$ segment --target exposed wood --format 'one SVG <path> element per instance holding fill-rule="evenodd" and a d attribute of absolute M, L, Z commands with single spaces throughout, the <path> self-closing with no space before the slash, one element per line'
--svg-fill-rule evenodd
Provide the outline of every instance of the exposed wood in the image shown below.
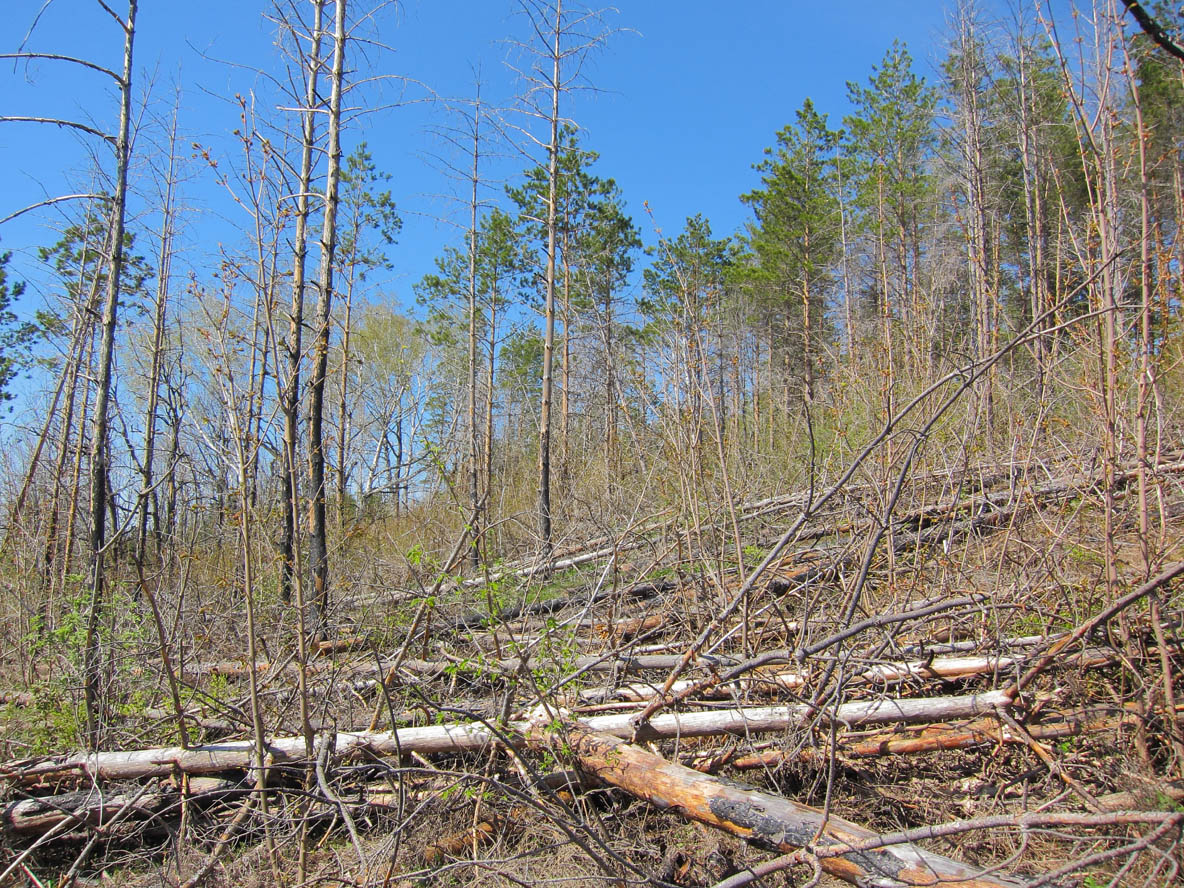
<path fill-rule="evenodd" d="M 726 831 L 771 850 L 782 852 L 841 844 L 856 845 L 878 838 L 873 831 L 823 811 L 731 782 L 707 776 L 580 723 L 564 722 L 558 733 L 535 730 L 534 743 L 546 746 L 551 738 L 560 739 L 584 771 L 663 810 L 674 809 L 683 816 Z M 1009 888 L 1020 883 L 995 875 L 986 875 L 960 863 L 906 843 L 869 851 L 854 851 L 820 859 L 823 871 L 856 885 L 899 886 L 930 886 L 939 884 L 948 888 Z"/>
<path fill-rule="evenodd" d="M 1171 780 L 1148 786 L 1142 791 L 1129 790 L 1111 793 L 1101 796 L 1098 801 L 1108 811 L 1135 810 L 1148 808 L 1155 809 L 1161 808 L 1166 800 L 1178 804 L 1184 802 L 1184 780 Z"/>
<path fill-rule="evenodd" d="M 907 682 L 917 684 L 934 681 L 955 681 L 987 675 L 1002 675 L 1020 668 L 1031 656 L 1017 655 L 1008 656 L 932 657 L 928 659 L 877 664 L 851 676 L 847 685 L 889 685 Z M 811 673 L 799 670 L 780 670 L 773 667 L 763 666 L 753 670 L 751 677 L 713 683 L 696 682 L 687 680 L 674 683 L 669 691 L 676 696 L 698 685 L 698 695 L 706 699 L 731 698 L 738 694 L 777 694 L 787 691 L 799 691 L 810 683 Z M 579 695 L 580 701 L 590 703 L 617 701 L 645 701 L 653 698 L 660 689 L 658 683 L 635 682 L 617 687 L 584 689 Z M 1107 666 L 1119 661 L 1118 652 L 1111 648 L 1093 647 L 1065 659 L 1064 665 L 1080 669 Z M 781 659 L 792 660 L 792 652 L 786 651 Z"/>
<path fill-rule="evenodd" d="M 965 723 L 932 724 L 862 736 L 839 736 L 836 751 L 841 757 L 853 758 L 920 754 L 948 750 L 1023 743 L 1022 739 L 994 716 Z M 1072 736 L 1111 731 L 1136 725 L 1143 717 L 1131 708 L 1118 710 L 1110 706 L 1094 706 L 1066 712 L 1042 712 L 1040 721 L 1026 725 L 1027 734 L 1038 740 L 1054 740 Z M 825 762 L 829 751 L 825 748 L 804 748 L 796 751 L 777 748 L 721 759 L 718 755 L 703 758 L 703 764 L 715 768 L 724 764 L 740 770 L 771 767 L 793 761 Z"/>

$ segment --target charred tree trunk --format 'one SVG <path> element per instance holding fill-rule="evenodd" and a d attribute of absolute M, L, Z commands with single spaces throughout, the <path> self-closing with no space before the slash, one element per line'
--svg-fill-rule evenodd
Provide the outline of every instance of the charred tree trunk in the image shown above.
<path fill-rule="evenodd" d="M 583 771 L 663 809 L 674 809 L 687 818 L 727 831 L 767 849 L 783 852 L 805 849 L 818 853 L 819 863 L 824 872 L 856 885 L 878 884 L 928 886 L 940 884 L 949 888 L 998 888 L 1016 885 L 1012 881 L 986 875 L 957 862 L 906 843 L 867 850 L 880 837 L 874 832 L 824 811 L 731 782 L 713 778 L 608 735 L 568 722 L 563 725 L 562 737 Z"/>

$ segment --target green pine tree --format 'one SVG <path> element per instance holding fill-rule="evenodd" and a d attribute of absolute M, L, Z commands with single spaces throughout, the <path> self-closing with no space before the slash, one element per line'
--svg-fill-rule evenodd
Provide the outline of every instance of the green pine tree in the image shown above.
<path fill-rule="evenodd" d="M 784 364 L 787 378 L 800 379 L 802 392 L 809 401 L 814 398 L 823 344 L 830 339 L 825 313 L 827 291 L 833 281 L 833 269 L 839 246 L 839 206 L 836 194 L 837 133 L 828 128 L 826 116 L 818 113 L 808 98 L 796 115 L 796 122 L 777 131 L 775 147 L 766 149 L 766 159 L 754 167 L 762 176 L 762 186 L 740 198 L 752 208 L 756 220 L 749 225 L 748 240 L 754 260 L 749 267 L 750 282 L 771 316 L 782 319 Z"/>

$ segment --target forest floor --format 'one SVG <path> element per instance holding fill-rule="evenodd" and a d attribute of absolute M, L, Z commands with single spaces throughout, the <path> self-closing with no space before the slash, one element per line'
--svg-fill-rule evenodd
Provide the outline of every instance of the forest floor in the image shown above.
<path fill-rule="evenodd" d="M 546 575 L 529 561 L 496 566 L 464 581 L 454 565 L 371 553 L 341 586 L 326 640 L 299 656 L 293 608 L 272 591 L 257 589 L 258 663 L 244 661 L 242 605 L 224 588 L 157 584 L 152 600 L 165 619 L 157 633 L 146 596 L 128 593 L 111 622 L 102 752 L 88 758 L 60 740 L 81 735 L 84 713 L 78 691 L 79 624 L 67 620 L 33 637 L 5 637 L 0 683 L 0 776 L 4 789 L 0 884 L 251 885 L 798 885 L 814 876 L 863 884 L 1159 885 L 1178 877 L 1184 808 L 1184 684 L 1180 680 L 1184 519 L 1184 464 L 1172 457 L 1151 472 L 1156 540 L 1150 547 L 1137 522 L 1138 479 L 1133 467 L 1114 478 L 1116 524 L 1107 553 L 1099 467 L 1072 463 L 986 466 L 910 475 L 896 490 L 864 480 L 717 510 L 691 526 L 659 516 L 624 533 L 561 550 Z M 958 877 L 883 868 L 917 848 L 963 869 Z M 885 840 L 893 851 L 853 848 L 866 833 L 841 833 L 843 819 Z M 726 812 L 717 799 L 739 792 Z"/>

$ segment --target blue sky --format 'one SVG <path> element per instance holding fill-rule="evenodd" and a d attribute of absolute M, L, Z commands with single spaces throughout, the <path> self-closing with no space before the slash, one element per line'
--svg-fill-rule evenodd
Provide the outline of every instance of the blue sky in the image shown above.
<path fill-rule="evenodd" d="M 934 79 L 950 7 L 942 2 L 891 0 L 827 3 L 792 0 L 741 0 L 725 6 L 716 0 L 624 0 L 606 21 L 620 30 L 588 66 L 589 80 L 599 91 L 575 96 L 566 109 L 585 131 L 584 144 L 602 155 L 597 171 L 618 181 L 647 243 L 654 240 L 654 223 L 673 236 L 689 214 L 703 212 L 719 235 L 735 231 L 747 216 L 737 197 L 757 184 L 751 167 L 807 96 L 838 125 L 846 109 L 846 81 L 864 81 L 895 37 L 907 42 L 921 74 Z M 271 3 L 246 0 L 141 0 L 136 68 L 141 94 L 150 86 L 146 116 L 167 117 L 175 88 L 181 88 L 184 139 L 226 152 L 239 117 L 234 95 L 267 92 L 260 72 L 282 70 L 273 43 L 274 27 L 261 13 Z M 489 100 L 507 102 L 519 87 L 505 61 L 514 51 L 506 40 L 528 34 L 514 0 L 408 0 L 383 14 L 380 37 L 389 49 L 371 49 L 363 66 L 369 74 L 411 78 L 443 96 L 471 94 L 474 66 L 480 66 Z M 435 218 L 453 210 L 439 195 L 454 188 L 429 157 L 443 148 L 430 129 L 445 121 L 439 106 L 424 102 L 425 88 L 390 80 L 372 89 L 369 102 L 384 109 L 363 117 L 345 137 L 345 150 L 366 139 L 405 217 L 404 231 L 391 256 L 396 268 L 383 286 L 389 296 L 408 306 L 413 284 L 456 232 Z M 85 188 L 92 141 L 48 127 L 9 123 L 0 125 L 0 168 L 5 170 L 0 217 L 47 196 Z M 100 76 L 52 62 L 0 66 L 0 113 L 84 118 L 108 129 L 114 126 L 114 90 Z M 122 45 L 115 26 L 92 0 L 52 0 L 25 48 L 85 56 L 117 69 Z M 183 195 L 189 210 L 181 268 L 210 268 L 220 243 L 234 249 L 235 225 L 242 221 L 202 163 L 192 160 Z M 31 281 L 31 306 L 46 284 L 34 250 L 55 240 L 62 214 L 49 209 L 0 226 L 0 249 L 14 251 L 13 271 Z M 45 0 L 6 0 L 6 37 L 1 51 L 14 51 Z M 510 158 L 499 169 L 506 175 L 526 164 Z M 148 126 L 140 157 L 150 156 Z M 643 201 L 653 209 L 654 221 L 645 215 Z M 142 170 L 136 184 L 148 186 Z"/>

